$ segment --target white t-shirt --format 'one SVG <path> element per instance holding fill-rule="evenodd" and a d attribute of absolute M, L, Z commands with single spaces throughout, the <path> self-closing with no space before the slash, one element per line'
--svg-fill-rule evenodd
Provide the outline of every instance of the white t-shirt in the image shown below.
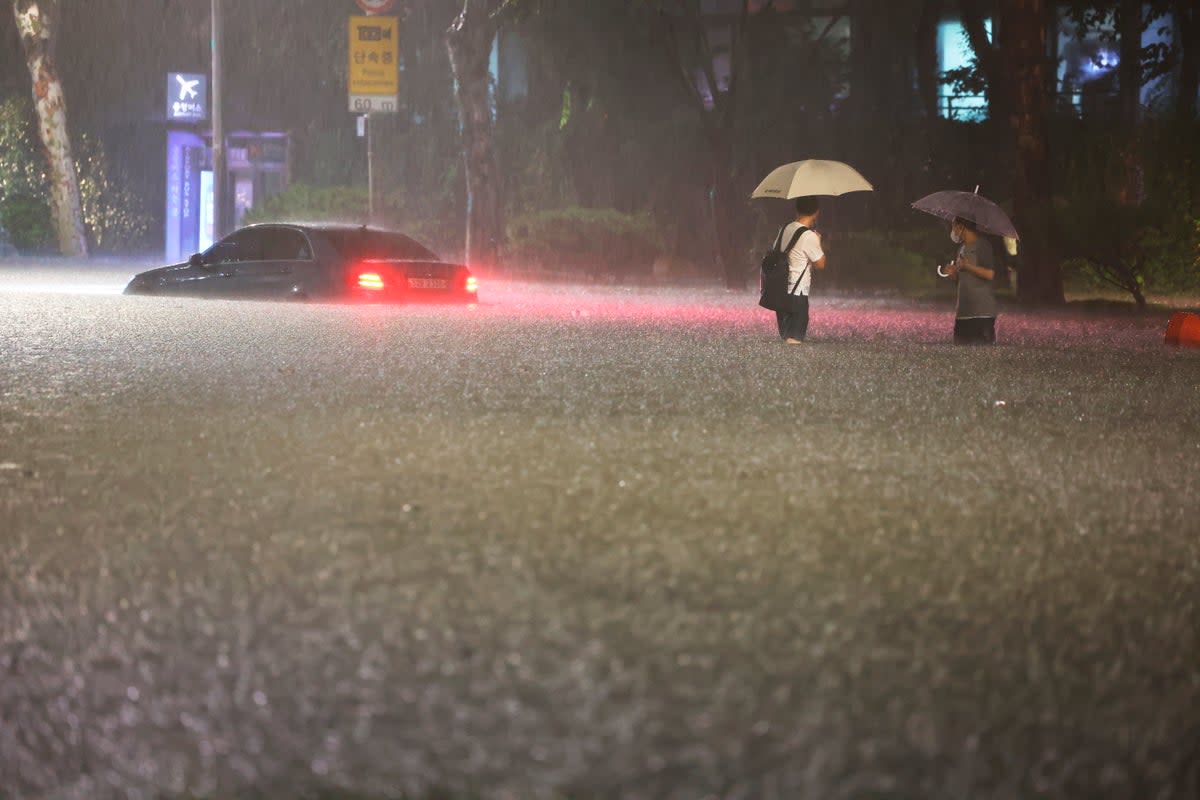
<path fill-rule="evenodd" d="M 824 257 L 819 236 L 812 229 L 804 232 L 789 253 L 789 290 L 799 280 L 799 287 L 795 289 L 795 294 L 808 296 L 810 290 L 813 268 L 810 264 Z M 794 221 L 785 226 L 780 247 L 786 247 L 800 224 Z"/>

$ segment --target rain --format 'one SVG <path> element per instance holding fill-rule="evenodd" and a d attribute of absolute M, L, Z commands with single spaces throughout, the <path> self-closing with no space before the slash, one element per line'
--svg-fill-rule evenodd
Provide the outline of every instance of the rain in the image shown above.
<path fill-rule="evenodd" d="M 1125 174 L 1119 3 L 1054 3 L 1059 71 L 1046 117 L 1046 156 L 990 115 L 1007 97 L 986 79 L 1023 22 L 1010 2 L 618 2 L 94 0 L 84 5 L 20 0 L 0 8 L 0 748 L 0 798 L 401 798 L 1194 797 L 1200 782 L 1200 349 L 1189 345 L 1200 297 L 1197 187 L 1147 153 L 1195 151 L 1195 101 L 1183 116 L 1190 4 L 1144 4 L 1139 44 L 1164 66 L 1141 75 L 1137 179 Z M 752 192 L 779 165 L 808 160 L 849 162 L 869 188 L 806 184 L 821 200 L 812 226 L 828 263 L 812 271 L 806 336 L 788 345 L 774 313 L 759 305 L 762 257 L 805 204 Z M 188 258 L 244 227 L 301 224 L 316 260 L 351 270 L 333 297 L 298 283 L 273 299 L 239 297 L 229 264 Z M 82 253 L 57 203 L 17 19 L 38 5 L 56 12 L 54 48 L 81 195 Z M 323 224 L 399 230 L 478 278 L 478 294 L 415 299 L 436 277 L 390 292 L 417 260 L 367 257 L 387 293 L 353 284 L 361 265 L 320 246 Z M 395 109 L 352 112 L 353 28 L 396 25 Z M 986 266 L 987 240 L 999 303 L 994 345 L 955 345 L 963 272 Z M 912 205 L 938 191 L 980 196 L 1013 230 L 994 234 L 983 215 L 965 228 Z M 214 180 L 212 12 L 222 18 L 226 181 Z M 205 88 L 203 118 L 171 121 L 170 92 Z M 1024 166 L 1042 156 L 1052 181 L 1053 225 Z M 483 76 L 486 125 L 470 121 L 468 85 Z M 786 103 L 766 104 L 787 74 L 810 75 Z M 469 144 L 487 140 L 496 171 L 480 173 Z M 129 293 L 132 277 L 169 265 L 146 293 Z M 230 297 L 189 286 L 229 273 Z M 1115 230 L 1139 245 L 1101 252 Z M 172 173 L 172 130 L 189 138 Z"/>

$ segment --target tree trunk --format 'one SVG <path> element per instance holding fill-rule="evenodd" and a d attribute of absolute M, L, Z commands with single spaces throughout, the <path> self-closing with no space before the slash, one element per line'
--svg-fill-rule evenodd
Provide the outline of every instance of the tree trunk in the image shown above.
<path fill-rule="evenodd" d="M 938 70 L 937 37 L 938 25 L 943 9 L 943 0 L 923 0 L 915 34 L 916 69 L 922 109 L 927 120 L 937 120 L 940 89 Z"/>
<path fill-rule="evenodd" d="M 708 111 L 692 83 L 692 96 L 701 117 L 709 147 L 712 181 L 710 191 L 710 212 L 717 257 L 726 288 L 737 291 L 746 287 L 748 271 L 744 254 L 738 246 L 738 236 L 746 211 L 745 199 L 736 194 L 735 135 L 740 85 L 746 82 L 747 65 L 741 52 L 749 9 L 747 0 L 740 0 L 738 20 L 731 31 L 729 84 L 723 92 L 719 88 L 714 67 L 714 56 L 702 18 L 700 4 L 689 0 L 685 5 L 688 16 L 686 28 L 694 37 L 694 45 L 700 56 L 699 67 L 709 91 L 713 107 Z M 684 62 L 676 57 L 685 74 Z"/>
<path fill-rule="evenodd" d="M 1120 121 L 1127 131 L 1138 125 L 1141 87 L 1141 38 L 1143 29 L 1142 18 L 1142 0 L 1119 0 L 1117 23 L 1119 42 L 1119 64 L 1118 68 Z"/>
<path fill-rule="evenodd" d="M 876 182 L 876 202 L 867 204 L 859 220 L 877 227 L 887 216 L 886 209 L 905 208 L 911 200 L 904 169 L 897 169 L 897 154 L 906 152 L 914 137 L 914 112 L 917 101 L 914 83 L 920 57 L 911 45 L 918 40 L 921 9 L 911 0 L 852 0 L 849 9 L 853 21 L 851 32 L 850 93 L 844 117 L 850 123 L 842 138 L 843 152 L 859 170 Z M 933 39 L 930 44 L 932 93 L 928 110 L 936 116 L 936 18 L 929 21 Z M 880 120 L 887 120 L 889 124 L 879 125 Z M 919 4 L 928 12 L 927 3 Z"/>
<path fill-rule="evenodd" d="M 1012 110 L 1009 118 L 1016 154 L 1016 168 L 1014 178 L 1014 211 L 1024 256 L 1018 278 L 1018 291 L 1021 302 L 1028 304 L 1061 304 L 1064 300 L 1061 271 L 1054 253 L 1050 234 L 1051 188 L 1049 174 L 1047 115 L 1049 97 L 1046 0 L 1003 0 L 1000 5 L 997 36 L 1009 88 L 1006 104 Z"/>
<path fill-rule="evenodd" d="M 1178 28 L 1181 45 L 1181 52 L 1176 104 L 1177 112 L 1181 119 L 1190 120 L 1196 118 L 1197 106 L 1197 96 L 1200 91 L 1200 10 L 1193 5 L 1194 0 L 1177 0 L 1173 5 L 1173 12 Z"/>
<path fill-rule="evenodd" d="M 748 271 L 745 255 L 738 243 L 747 209 L 745 198 L 736 192 L 735 135 L 738 109 L 737 100 L 739 84 L 747 82 L 747 64 L 741 53 L 749 8 L 747 0 L 740 0 L 738 20 L 731 31 L 730 61 L 731 71 L 729 85 L 724 92 L 719 90 L 713 66 L 713 56 L 701 12 L 701 4 L 695 0 L 682 0 L 668 5 L 674 13 L 662 13 L 664 48 L 676 75 L 699 117 L 709 149 L 709 164 L 712 177 L 707 204 L 717 259 L 726 287 L 734 290 L 746 288 Z M 695 77 L 697 73 L 702 75 L 708 90 L 712 108 L 706 106 L 705 97 L 696 85 Z M 684 56 L 681 42 L 689 42 L 688 50 L 698 61 Z"/>
<path fill-rule="evenodd" d="M 1142 10 L 1142 0 L 1120 0 L 1118 9 L 1119 53 L 1119 101 L 1122 148 L 1121 156 L 1123 177 L 1117 199 L 1123 205 L 1136 205 L 1139 200 L 1140 166 L 1137 152 L 1138 130 L 1140 123 L 1141 63 L 1141 41 L 1143 29 Z"/>
<path fill-rule="evenodd" d="M 54 16 L 55 4 L 52 0 L 13 0 L 14 13 L 32 82 L 33 97 L 38 120 L 38 128 L 50 177 L 52 213 L 61 254 L 71 256 L 88 256 L 88 250 L 78 180 L 72 153 L 67 122 L 65 95 L 53 59 L 53 40 L 56 20 Z"/>
<path fill-rule="evenodd" d="M 1130 290 L 1139 311 L 1144 311 L 1146 307 L 1146 299 L 1139 286 L 1135 282 Z"/>
<path fill-rule="evenodd" d="M 494 99 L 492 95 L 489 69 L 491 50 L 497 27 L 493 14 L 499 5 L 498 0 L 464 0 L 462 10 L 447 34 L 448 50 L 454 77 L 462 131 L 467 201 L 466 261 L 470 266 L 489 268 L 496 265 L 499 242 L 501 238 L 499 177 L 495 153 Z"/>
<path fill-rule="evenodd" d="M 719 132 L 712 142 L 712 164 L 713 174 L 711 196 L 711 211 L 717 253 L 721 266 L 726 288 L 734 290 L 744 289 L 747 284 L 748 267 L 745 256 L 738 246 L 738 233 L 744 212 L 744 199 L 736 195 L 732 164 L 733 150 L 732 142 L 726 132 Z"/>

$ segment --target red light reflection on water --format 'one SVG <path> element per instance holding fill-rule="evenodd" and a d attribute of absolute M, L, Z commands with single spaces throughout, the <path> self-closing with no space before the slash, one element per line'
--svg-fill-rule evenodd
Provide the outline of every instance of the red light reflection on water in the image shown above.
<path fill-rule="evenodd" d="M 513 283 L 491 278 L 482 305 L 486 313 L 528 316 L 579 326 L 630 325 L 679 328 L 693 335 L 745 335 L 771 338 L 776 335 L 774 314 L 757 306 L 757 294 L 709 288 L 638 288 L 603 286 L 565 286 Z M 953 325 L 953 305 L 912 302 L 899 297 L 816 296 L 811 299 L 809 342 L 876 342 L 950 344 Z M 1166 320 L 1117 312 L 1029 311 L 1014 308 L 1002 312 L 996 326 L 1000 345 L 1123 348 L 1160 345 Z"/>

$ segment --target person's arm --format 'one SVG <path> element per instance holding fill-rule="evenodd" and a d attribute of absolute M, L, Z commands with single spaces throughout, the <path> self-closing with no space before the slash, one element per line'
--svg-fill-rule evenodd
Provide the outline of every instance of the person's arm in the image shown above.
<path fill-rule="evenodd" d="M 994 279 L 995 273 L 993 269 L 976 264 L 964 256 L 959 259 L 957 271 L 965 271 L 985 281 L 990 281 Z"/>
<path fill-rule="evenodd" d="M 814 269 L 818 269 L 823 270 L 826 266 L 826 258 L 823 250 L 821 246 L 821 236 L 819 232 L 809 229 L 813 236 L 811 239 L 806 234 L 804 238 L 809 240 L 803 248 L 803 252 Z"/>
<path fill-rule="evenodd" d="M 977 260 L 972 260 L 964 255 L 959 258 L 959 268 L 985 281 L 991 281 L 995 278 L 994 263 L 994 256 L 990 245 L 986 240 L 980 239 L 976 245 L 975 255 Z"/>

